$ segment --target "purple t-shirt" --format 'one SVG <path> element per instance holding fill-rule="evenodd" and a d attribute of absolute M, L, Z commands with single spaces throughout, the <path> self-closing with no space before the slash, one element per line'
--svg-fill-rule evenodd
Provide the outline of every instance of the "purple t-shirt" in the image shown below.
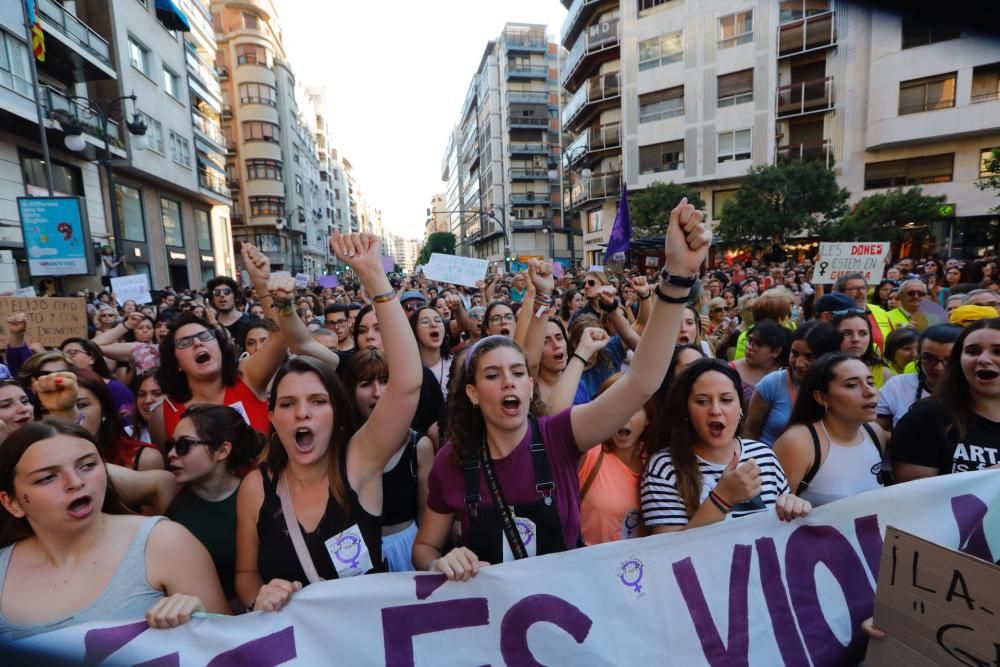
<path fill-rule="evenodd" d="M 570 415 L 572 406 L 556 414 L 538 419 L 539 428 L 545 445 L 555 489 L 554 494 L 555 504 L 562 523 L 564 543 L 569 550 L 576 547 L 580 537 L 578 462 L 581 455 L 572 433 Z M 437 454 L 430 475 L 428 487 L 428 507 L 434 511 L 443 514 L 455 513 L 460 517 L 463 535 L 470 535 L 469 518 L 464 500 L 465 488 L 464 472 L 456 462 L 453 444 L 450 440 Z M 520 444 L 506 457 L 494 460 L 494 467 L 506 502 L 511 505 L 524 504 L 539 500 L 540 496 L 535 487 L 535 478 L 530 451 L 531 432 L 529 428 Z M 481 507 L 494 506 L 484 474 L 480 473 Z"/>

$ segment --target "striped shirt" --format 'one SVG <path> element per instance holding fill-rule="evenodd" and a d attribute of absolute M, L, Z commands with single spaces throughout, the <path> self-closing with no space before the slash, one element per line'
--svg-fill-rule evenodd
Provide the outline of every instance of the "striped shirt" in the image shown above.
<path fill-rule="evenodd" d="M 641 507 L 646 527 L 663 526 L 685 526 L 689 521 L 684 502 L 678 491 L 675 471 L 669 449 L 655 453 L 649 460 L 641 486 Z M 726 518 L 736 518 L 757 512 L 774 505 L 779 496 L 789 492 L 786 476 L 777 458 L 768 446 L 759 441 L 740 439 L 740 463 L 752 460 L 756 461 L 760 469 L 762 488 L 760 495 L 746 502 L 736 504 Z M 727 466 L 697 458 L 702 479 L 701 504 L 706 501 L 709 493 L 717 484 Z"/>

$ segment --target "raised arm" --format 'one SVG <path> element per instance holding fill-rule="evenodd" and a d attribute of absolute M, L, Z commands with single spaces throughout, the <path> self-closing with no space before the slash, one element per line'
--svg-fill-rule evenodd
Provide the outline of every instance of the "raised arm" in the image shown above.
<path fill-rule="evenodd" d="M 530 375 L 536 379 L 543 351 L 548 319 L 545 313 L 552 302 L 552 293 L 554 289 L 554 282 L 551 263 L 530 260 L 528 269 L 530 284 L 529 293 L 533 287 L 534 295 L 529 304 L 527 293 L 521 311 L 530 308 L 530 319 L 525 337 L 524 346 L 525 355 Z M 539 308 L 543 311 L 539 317 L 538 313 Z"/>
<path fill-rule="evenodd" d="M 580 342 L 569 359 L 556 384 L 550 392 L 545 404 L 551 414 L 572 406 L 583 373 L 592 358 L 610 342 L 611 338 L 604 329 L 597 327 L 589 327 L 584 330 Z"/>
<path fill-rule="evenodd" d="M 122 501 L 127 506 L 136 510 L 143 506 L 150 507 L 155 515 L 164 515 L 181 487 L 176 482 L 172 473 L 164 470 L 151 470 L 137 471 L 124 467 L 108 463 L 107 468 L 109 478 Z"/>
<path fill-rule="evenodd" d="M 535 287 L 530 280 L 529 276 L 525 275 L 526 281 L 526 287 L 525 291 L 518 314 L 514 337 L 515 342 L 524 349 L 525 343 L 531 322 L 535 304 Z M 527 269 L 523 272 L 527 274 Z"/>
<path fill-rule="evenodd" d="M 630 279 L 630 282 L 637 294 L 639 301 L 639 311 L 635 321 L 630 327 L 638 334 L 642 334 L 652 312 L 652 288 L 649 284 L 645 276 L 635 276 Z"/>
<path fill-rule="evenodd" d="M 33 380 L 32 388 L 47 417 L 58 419 L 75 423 L 79 415 L 76 404 L 78 396 L 78 388 L 75 373 L 67 371 L 58 371 Z"/>
<path fill-rule="evenodd" d="M 459 336 L 461 333 L 470 330 L 471 322 L 461 297 L 455 294 L 449 294 L 445 300 L 446 304 L 451 312 L 453 317 L 450 323 L 450 332 L 452 336 Z"/>
<path fill-rule="evenodd" d="M 271 334 L 260 348 L 257 353 L 247 358 L 240 366 L 240 372 L 245 383 L 260 397 L 265 396 L 267 386 L 283 361 L 287 351 L 284 337 L 280 331 Z M 271 298 L 263 297 L 269 295 L 268 282 L 270 275 L 270 264 L 268 258 L 253 246 L 245 242 L 240 245 L 244 265 L 256 293 L 262 296 L 261 301 L 265 318 L 278 320 Z"/>
<path fill-rule="evenodd" d="M 599 304 L 601 308 L 607 315 L 609 321 L 622 341 L 628 348 L 633 350 L 637 347 L 640 337 L 632 328 L 626 317 L 622 315 L 619 308 L 620 302 L 613 287 L 607 286 L 601 289 Z"/>
<path fill-rule="evenodd" d="M 658 303 L 654 306 L 650 321 L 637 347 L 629 372 L 605 392 L 589 403 L 574 407 L 571 416 L 573 434 L 579 448 L 583 451 L 608 438 L 643 405 L 660 385 L 668 369 L 679 330 L 685 303 L 691 288 L 675 286 L 661 277 L 658 289 Z M 665 238 L 666 265 L 671 274 L 683 278 L 694 278 L 705 258 L 712 238 L 711 232 L 702 222 L 703 215 L 684 199 L 672 210 Z"/>
<path fill-rule="evenodd" d="M 268 287 L 277 312 L 277 323 L 289 348 L 294 354 L 313 357 L 334 369 L 338 367 L 340 359 L 339 355 L 314 340 L 305 325 L 300 318 L 295 315 L 293 305 L 295 293 L 295 280 L 292 276 L 272 277 L 268 280 Z"/>

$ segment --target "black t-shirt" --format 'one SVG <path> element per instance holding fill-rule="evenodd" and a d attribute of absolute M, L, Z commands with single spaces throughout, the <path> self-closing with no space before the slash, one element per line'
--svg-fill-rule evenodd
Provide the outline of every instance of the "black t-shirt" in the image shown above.
<path fill-rule="evenodd" d="M 915 403 L 894 428 L 889 446 L 890 456 L 894 465 L 904 463 L 936 468 L 939 474 L 945 474 L 984 469 L 1000 463 L 1000 424 L 975 414 L 967 427 L 965 437 L 960 439 L 957 428 L 952 428 L 952 417 L 940 401 L 933 399 L 925 399 Z"/>
<path fill-rule="evenodd" d="M 245 328 L 251 319 L 247 313 L 243 313 L 239 319 L 228 325 L 221 324 L 228 332 L 235 345 L 239 351 L 243 350 L 244 337 L 245 333 Z"/>
<path fill-rule="evenodd" d="M 426 433 L 428 429 L 433 423 L 443 421 L 445 412 L 445 404 L 440 385 L 432 371 L 425 367 L 423 371 L 423 377 L 417 409 L 411 424 L 411 428 L 419 433 Z"/>

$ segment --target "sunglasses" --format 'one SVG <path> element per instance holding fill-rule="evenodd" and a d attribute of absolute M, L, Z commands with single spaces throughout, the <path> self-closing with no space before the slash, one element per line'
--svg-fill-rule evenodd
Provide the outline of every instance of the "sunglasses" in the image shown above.
<path fill-rule="evenodd" d="M 217 338 L 217 332 L 213 329 L 207 329 L 195 334 L 176 338 L 174 342 L 176 349 L 185 349 L 191 347 L 194 343 L 195 339 L 206 343 Z"/>
<path fill-rule="evenodd" d="M 868 313 L 867 309 L 854 308 L 850 309 L 845 309 L 841 310 L 831 311 L 832 316 L 836 318 L 846 317 L 850 315 L 853 316 L 866 316 Z"/>
<path fill-rule="evenodd" d="M 233 294 L 232 288 L 227 287 L 217 288 L 213 290 L 213 296 L 228 296 Z"/>
<path fill-rule="evenodd" d="M 591 279 L 584 282 L 587 287 L 596 287 L 598 283 L 596 280 Z"/>
<path fill-rule="evenodd" d="M 724 307 L 715 307 L 717 308 L 713 308 L 710 310 L 710 314 L 714 314 L 722 312 L 725 312 L 726 308 Z"/>
<path fill-rule="evenodd" d="M 912 298 L 922 298 L 927 296 L 927 292 L 918 290 L 909 290 L 904 292 L 904 294 Z"/>
<path fill-rule="evenodd" d="M 182 436 L 176 439 L 171 438 L 166 441 L 164 447 L 164 453 L 168 455 L 171 450 L 176 449 L 177 456 L 186 456 L 195 445 L 210 445 L 215 444 L 209 441 L 200 440 L 187 436 Z"/>

